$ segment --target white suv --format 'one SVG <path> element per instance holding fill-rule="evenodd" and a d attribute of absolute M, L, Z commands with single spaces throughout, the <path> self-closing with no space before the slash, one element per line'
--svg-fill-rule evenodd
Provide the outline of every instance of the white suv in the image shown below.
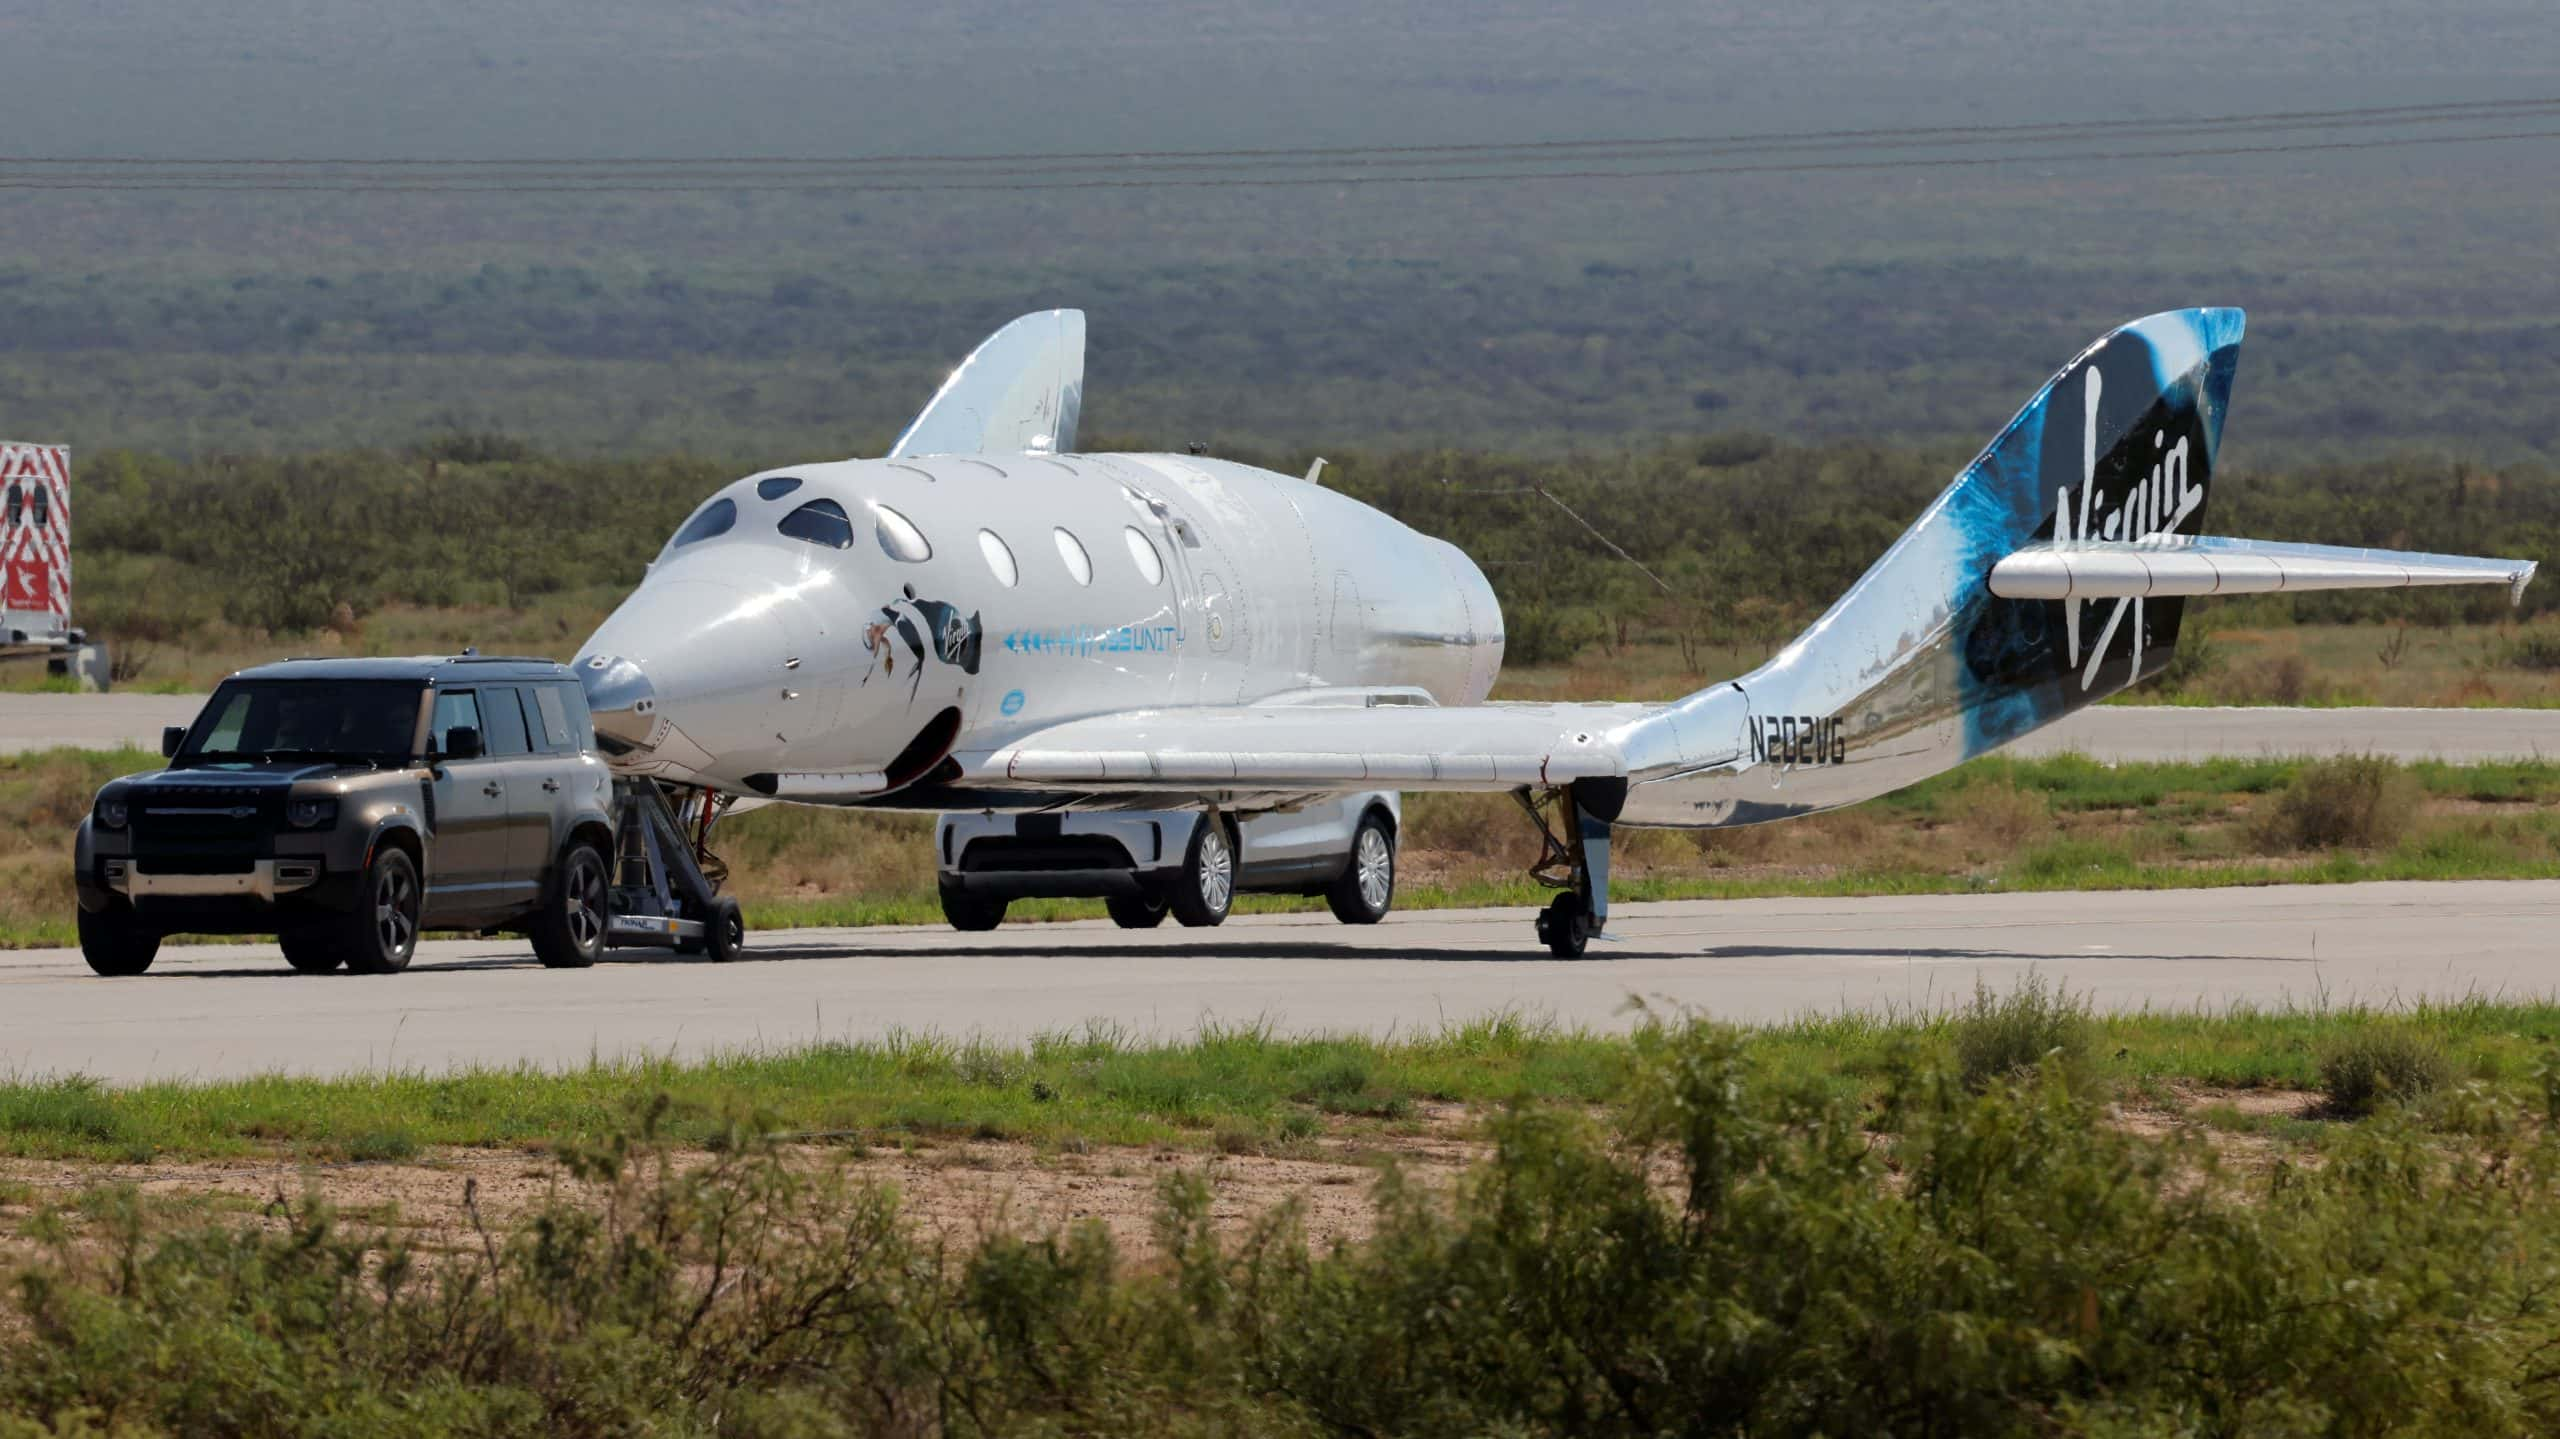
<path fill-rule="evenodd" d="M 1186 925 L 1216 925 L 1224 920 L 1238 891 L 1324 895 L 1334 915 L 1347 924 L 1374 924 L 1388 912 L 1393 896 L 1401 801 L 1393 792 L 1370 792 L 1315 800 L 1295 810 L 1254 814 L 1240 822 L 1216 812 L 1170 811 L 1007 815 L 983 813 L 944 814 L 935 837 L 941 905 L 950 924 L 963 931 L 988 931 L 1001 923 L 1010 900 L 1025 897 L 1103 897 L 1112 919 L 1125 928 L 1153 928 L 1169 913 Z"/>

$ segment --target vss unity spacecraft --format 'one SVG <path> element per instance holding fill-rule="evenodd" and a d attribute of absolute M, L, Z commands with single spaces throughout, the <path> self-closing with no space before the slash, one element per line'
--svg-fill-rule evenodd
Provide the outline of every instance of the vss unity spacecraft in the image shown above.
<path fill-rule="evenodd" d="M 602 734 L 623 772 L 722 796 L 940 811 L 1205 810 L 1213 823 L 1363 789 L 1513 792 L 1547 837 L 1538 874 L 1561 892 L 1536 920 L 1542 943 L 1572 956 L 1605 924 L 1611 826 L 1719 827 L 1780 820 L 1859 802 L 1948 769 L 2124 688 L 2168 662 L 2189 597 L 2300 590 L 2529 582 L 2531 563 L 2206 537 L 2202 532 L 2244 321 L 2235 308 L 2159 313 L 2116 329 L 2069 362 L 1824 615 L 1759 669 L 1670 703 L 1488 703 L 1503 658 L 1504 619 L 1482 572 L 1462 553 L 1316 481 L 1189 454 L 1077 454 L 1085 322 L 1071 309 L 1023 316 L 975 350 L 885 457 L 795 465 L 736 480 L 696 509 L 575 662 Z"/>

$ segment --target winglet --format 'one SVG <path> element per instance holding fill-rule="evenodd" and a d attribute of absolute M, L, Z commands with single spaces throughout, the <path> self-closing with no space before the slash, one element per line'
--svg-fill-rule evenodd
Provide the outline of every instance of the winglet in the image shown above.
<path fill-rule="evenodd" d="M 1062 453 L 1074 450 L 1084 376 L 1085 316 L 1079 309 L 1059 309 L 1023 315 L 997 330 L 972 351 L 886 453 L 887 459 L 939 454 Z"/>

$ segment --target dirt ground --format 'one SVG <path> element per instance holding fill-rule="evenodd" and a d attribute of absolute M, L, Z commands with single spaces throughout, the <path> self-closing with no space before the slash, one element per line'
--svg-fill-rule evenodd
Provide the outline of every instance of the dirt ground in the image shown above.
<path fill-rule="evenodd" d="M 1176 1174 L 1199 1173 L 1211 1187 L 1213 1222 L 1228 1235 L 1240 1234 L 1284 1203 L 1297 1201 L 1309 1242 L 1319 1248 L 1365 1239 L 1376 1224 L 1375 1180 L 1390 1161 L 1426 1189 L 1445 1189 L 1488 1151 L 1463 1105 L 1425 1106 L 1414 1132 L 1321 1137 L 1284 1156 L 1100 1145 L 1069 1153 L 1009 1141 L 949 1140 L 861 1154 L 809 1145 L 801 1150 L 812 1162 L 843 1162 L 858 1177 L 896 1186 L 907 1214 L 929 1231 L 962 1246 L 992 1232 L 1035 1233 L 1091 1219 L 1104 1224 L 1127 1255 L 1152 1256 L 1161 1181 Z M 554 1194 L 577 1186 L 553 1156 L 527 1151 L 444 1148 L 407 1161 L 303 1165 L 260 1158 L 123 1165 L 0 1158 L 0 1264 L 34 1254 L 22 1222 L 33 1212 L 102 1185 L 128 1184 L 175 1209 L 274 1218 L 316 1191 L 350 1221 L 394 1228 L 425 1248 L 453 1247 L 472 1233 L 471 1202 L 489 1229 L 500 1232 Z M 2155 1138 L 2182 1131 L 2199 1134 L 2234 1173 L 2252 1174 L 2296 1149 L 2261 1128 L 2267 1122 L 2318 1116 L 2321 1097 L 2308 1091 L 2181 1088 L 2160 1102 L 2123 1105 L 2110 1118 L 2132 1133 Z M 1670 1195 L 1679 1183 L 1669 1155 L 1656 1179 Z"/>
<path fill-rule="evenodd" d="M 1299 1200 L 1309 1241 L 1319 1247 L 1362 1239 L 1374 1228 L 1374 1180 L 1390 1160 L 1423 1186 L 1444 1187 L 1484 1152 L 1457 1105 L 1426 1116 L 1420 1133 L 1316 1140 L 1288 1157 L 1094 1145 L 1083 1152 L 1044 1151 L 1014 1142 L 958 1140 L 849 1157 L 841 1150 L 806 1149 L 810 1159 L 846 1162 L 855 1176 L 896 1186 L 907 1214 L 929 1230 L 962 1244 L 990 1232 L 1034 1233 L 1088 1219 L 1102 1221 L 1126 1254 L 1151 1254 L 1159 1184 L 1173 1174 L 1198 1173 L 1211 1185 L 1213 1221 L 1226 1233 L 1240 1233 L 1287 1201 Z M 304 1166 L 257 1158 L 130 1165 L 0 1159 L 0 1260 L 29 1248 L 20 1223 L 34 1210 L 100 1186 L 131 1183 L 147 1198 L 246 1216 L 318 1193 L 350 1221 L 395 1227 L 417 1242 L 439 1247 L 471 1232 L 466 1194 L 490 1229 L 501 1230 L 573 1181 L 550 1155 L 532 1152 L 447 1148 L 408 1161 Z"/>

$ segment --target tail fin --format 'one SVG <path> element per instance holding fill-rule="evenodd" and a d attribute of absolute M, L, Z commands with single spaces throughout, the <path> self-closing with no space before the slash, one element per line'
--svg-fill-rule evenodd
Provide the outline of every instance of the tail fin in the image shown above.
<path fill-rule="evenodd" d="M 2116 691 L 2168 663 L 2184 607 L 2177 597 L 2106 605 L 2001 598 L 1989 586 L 1995 565 L 2034 544 L 2198 533 L 2204 518 L 2245 320 L 2238 309 L 2193 309 L 2139 319 L 2102 337 L 2050 380 L 1882 558 L 1813 627 L 1742 684 L 1754 712 L 1844 716 L 1851 732 L 1900 748 L 1895 736 L 1956 722 L 1955 751 L 1938 768 L 2003 743 Z"/>
<path fill-rule="evenodd" d="M 936 454 L 1065 453 L 1075 450 L 1084 376 L 1085 316 L 1081 310 L 1063 309 L 1025 314 L 995 331 L 973 350 L 887 452 L 887 459 Z"/>
<path fill-rule="evenodd" d="M 1748 824 L 1856 802 L 1935 774 L 2104 698 L 2165 666 L 2177 640 L 2186 597 L 2224 592 L 2498 582 L 2521 592 L 2532 564 L 2206 538 L 2201 533 L 2244 323 L 2238 309 L 2199 309 L 2157 314 L 2112 331 L 2058 373 L 1830 611 L 1759 670 L 1613 733 L 1636 784 L 1625 805 L 1625 822 L 1685 825 Z"/>

